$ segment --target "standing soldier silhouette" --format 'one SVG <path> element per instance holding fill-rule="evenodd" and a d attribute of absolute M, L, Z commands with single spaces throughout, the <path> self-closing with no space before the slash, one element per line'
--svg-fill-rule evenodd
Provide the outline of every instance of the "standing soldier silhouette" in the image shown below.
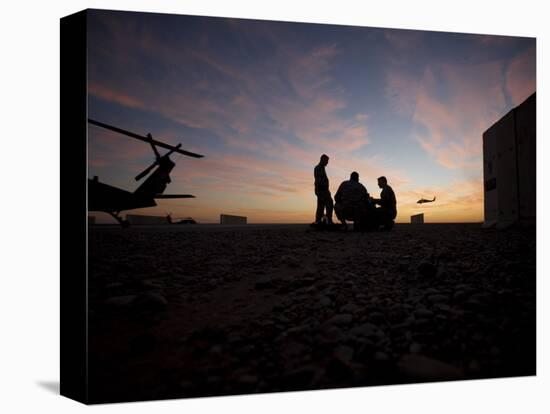
<path fill-rule="evenodd" d="M 314 185 L 315 189 L 315 194 L 317 197 L 317 206 L 315 219 L 315 223 L 317 224 L 321 223 L 325 211 L 326 211 L 327 223 L 332 225 L 333 202 L 329 188 L 329 181 L 324 168 L 328 165 L 329 157 L 324 153 L 320 158 L 320 162 L 314 169 L 314 175 L 315 181 Z"/>

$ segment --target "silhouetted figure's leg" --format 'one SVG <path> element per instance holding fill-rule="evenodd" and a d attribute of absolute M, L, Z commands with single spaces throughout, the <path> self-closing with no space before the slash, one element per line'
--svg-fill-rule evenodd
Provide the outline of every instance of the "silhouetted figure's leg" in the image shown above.
<path fill-rule="evenodd" d="M 395 213 L 384 209 L 380 208 L 378 212 L 379 214 L 379 219 L 378 221 L 383 230 L 390 230 L 393 228 L 394 224 Z"/>
<path fill-rule="evenodd" d="M 316 222 L 320 222 L 325 212 L 327 217 L 328 223 L 332 223 L 333 201 L 329 190 L 319 190 L 316 191 L 317 199 Z"/>
<path fill-rule="evenodd" d="M 342 206 L 340 203 L 336 203 L 334 206 L 334 212 L 336 216 L 340 222 L 344 223 L 345 220 L 343 216 L 343 211 Z"/>
<path fill-rule="evenodd" d="M 347 225 L 345 217 L 343 205 L 340 203 L 336 203 L 334 206 L 334 212 L 339 221 L 343 224 L 345 230 L 347 231 Z"/>
<path fill-rule="evenodd" d="M 327 219 L 329 224 L 332 224 L 333 206 L 333 201 L 329 191 L 328 193 L 327 191 L 326 206 L 326 213 Z"/>
<path fill-rule="evenodd" d="M 324 202 L 320 194 L 317 194 L 317 206 L 315 218 L 315 222 L 318 223 L 320 222 L 323 215 L 324 206 Z"/>

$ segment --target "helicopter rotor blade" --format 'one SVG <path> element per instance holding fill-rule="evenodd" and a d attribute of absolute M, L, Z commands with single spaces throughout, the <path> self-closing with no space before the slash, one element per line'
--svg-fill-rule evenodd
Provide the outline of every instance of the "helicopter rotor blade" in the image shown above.
<path fill-rule="evenodd" d="M 180 149 L 179 146 L 173 146 L 132 132 L 116 127 L 88 118 L 88 122 L 93 125 L 97 126 L 128 136 L 147 143 L 153 144 L 159 147 L 171 150 L 180 154 L 196 158 L 201 158 L 205 156 L 198 154 Z"/>
<path fill-rule="evenodd" d="M 197 198 L 193 195 L 185 194 L 158 194 L 153 197 L 156 199 L 168 199 L 187 198 Z"/>
<path fill-rule="evenodd" d="M 158 161 L 156 161 L 148 167 L 134 178 L 136 179 L 134 180 L 138 181 L 149 173 L 158 163 Z"/>

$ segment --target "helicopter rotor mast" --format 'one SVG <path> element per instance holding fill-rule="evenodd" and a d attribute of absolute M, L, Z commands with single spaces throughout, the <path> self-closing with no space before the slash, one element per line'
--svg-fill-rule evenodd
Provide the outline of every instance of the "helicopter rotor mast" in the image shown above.
<path fill-rule="evenodd" d="M 161 162 L 162 157 L 167 157 L 177 150 L 181 147 L 181 143 L 180 143 L 161 157 L 154 143 L 150 142 L 152 148 L 155 153 L 156 159 L 152 164 L 134 178 L 136 179 L 134 180 L 138 181 L 145 176 L 156 166 Z M 152 137 L 148 133 L 148 137 L 151 137 L 151 141 L 152 141 Z"/>

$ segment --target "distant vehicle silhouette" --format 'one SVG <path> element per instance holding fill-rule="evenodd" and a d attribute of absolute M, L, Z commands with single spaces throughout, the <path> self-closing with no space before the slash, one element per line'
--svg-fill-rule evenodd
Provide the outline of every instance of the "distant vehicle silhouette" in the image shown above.
<path fill-rule="evenodd" d="M 169 175 L 175 164 L 169 157 L 173 152 L 196 158 L 202 158 L 202 155 L 180 149 L 181 144 L 174 146 L 154 140 L 150 134 L 143 136 L 88 118 L 89 123 L 136 139 L 150 144 L 155 156 L 155 161 L 148 167 L 134 178 L 137 182 L 152 172 L 147 178 L 133 193 L 101 182 L 96 175 L 93 179 L 88 179 L 88 210 L 106 212 L 118 221 L 121 226 L 128 227 L 130 223 L 119 216 L 120 211 L 157 206 L 155 199 L 194 198 L 191 194 L 163 194 L 167 184 L 171 182 Z M 159 153 L 157 147 L 167 148 L 169 151 L 163 155 Z"/>
<path fill-rule="evenodd" d="M 419 204 L 428 203 L 434 202 L 436 199 L 435 195 L 434 198 L 431 200 L 426 199 L 422 198 L 416 202 Z"/>
<path fill-rule="evenodd" d="M 181 219 L 176 218 L 176 222 L 172 217 L 170 212 L 167 216 L 167 220 L 169 224 L 197 224 L 197 223 L 193 218 L 189 217 Z"/>

